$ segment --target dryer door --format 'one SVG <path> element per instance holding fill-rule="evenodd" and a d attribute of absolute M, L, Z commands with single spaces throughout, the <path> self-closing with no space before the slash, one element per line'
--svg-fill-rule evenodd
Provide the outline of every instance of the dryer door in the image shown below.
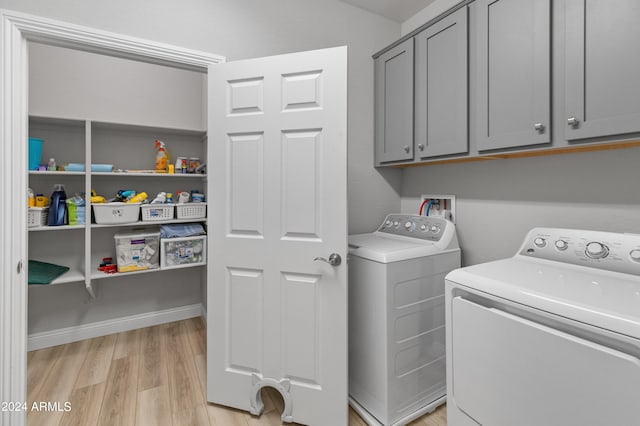
<path fill-rule="evenodd" d="M 452 324 L 453 396 L 458 407 L 479 424 L 496 426 L 529 425 L 629 425 L 638 423 L 637 403 L 640 399 L 640 346 L 637 341 L 628 344 L 629 354 L 498 309 L 481 305 L 459 296 L 452 299 Z"/>

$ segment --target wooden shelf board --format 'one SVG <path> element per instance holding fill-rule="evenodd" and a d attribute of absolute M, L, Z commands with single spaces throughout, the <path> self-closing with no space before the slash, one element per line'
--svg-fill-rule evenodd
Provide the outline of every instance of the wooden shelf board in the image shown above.
<path fill-rule="evenodd" d="M 392 165 L 392 167 L 399 168 L 406 168 L 448 164 L 472 162 L 513 158 L 523 158 L 543 156 L 566 154 L 583 152 L 604 151 L 640 147 L 640 140 L 633 140 L 629 141 L 611 142 L 583 145 L 577 145 L 559 148 L 552 148 L 528 151 L 486 155 L 477 157 L 467 157 L 437 160 L 430 160 L 420 163 L 413 163 Z"/>
<path fill-rule="evenodd" d="M 203 179 L 208 176 L 205 174 L 186 174 L 176 173 L 172 174 L 166 173 L 140 172 L 92 172 L 91 175 L 94 176 L 111 176 L 132 178 L 139 177 L 169 178 L 196 178 Z"/>
<path fill-rule="evenodd" d="M 65 171 L 42 171 L 30 170 L 28 175 L 46 175 L 67 176 L 83 176 L 87 174 L 85 172 Z"/>
<path fill-rule="evenodd" d="M 28 287 L 33 288 L 43 286 L 48 286 L 68 283 L 79 282 L 85 282 L 85 274 L 79 270 L 71 269 L 54 280 L 49 284 L 42 285 L 36 284 L 32 284 Z"/>
<path fill-rule="evenodd" d="M 86 225 L 65 225 L 61 226 L 46 226 L 30 227 L 28 228 L 29 232 L 44 231 L 60 231 L 74 229 L 72 230 L 80 229 L 84 229 Z"/>
<path fill-rule="evenodd" d="M 141 221 L 123 224 L 92 224 L 91 227 L 94 228 L 125 227 L 148 226 L 153 225 L 166 224 L 181 223 L 204 222 L 206 221 L 206 218 L 192 218 L 188 219 L 175 219 L 156 221 Z"/>
<path fill-rule="evenodd" d="M 164 272 L 173 270 L 175 269 L 162 269 L 159 268 L 155 269 L 149 269 L 136 271 L 117 273 L 110 274 L 104 273 L 100 271 L 93 272 L 91 275 L 91 279 L 94 280 L 114 278 L 121 277 L 150 273 Z M 186 266 L 185 268 L 199 267 L 206 266 L 206 265 L 200 265 Z"/>

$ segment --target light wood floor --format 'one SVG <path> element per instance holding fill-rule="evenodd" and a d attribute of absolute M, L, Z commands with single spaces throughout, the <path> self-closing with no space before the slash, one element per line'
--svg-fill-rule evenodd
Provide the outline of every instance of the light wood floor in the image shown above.
<path fill-rule="evenodd" d="M 31 426 L 42 425 L 177 425 L 199 426 L 203 425 L 228 426 L 281 425 L 280 416 L 283 407 L 281 398 L 275 391 L 262 394 L 266 412 L 259 418 L 244 412 L 206 403 L 206 335 L 204 322 L 199 318 L 190 319 L 34 351 L 28 353 L 28 407 L 32 407 L 33 402 L 60 402 L 60 411 L 28 411 L 27 424 Z M 411 422 L 411 426 L 446 426 L 446 410 L 441 407 L 433 413 Z M 350 408 L 349 425 L 365 426 L 361 418 Z M 64 412 L 64 402 L 71 402 L 71 411 Z"/>

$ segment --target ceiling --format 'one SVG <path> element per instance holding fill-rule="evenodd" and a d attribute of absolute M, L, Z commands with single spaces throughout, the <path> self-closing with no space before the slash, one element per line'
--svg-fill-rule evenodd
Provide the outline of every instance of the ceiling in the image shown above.
<path fill-rule="evenodd" d="M 436 0 L 341 0 L 341 1 L 401 23 L 405 21 L 418 12 L 435 1 Z"/>

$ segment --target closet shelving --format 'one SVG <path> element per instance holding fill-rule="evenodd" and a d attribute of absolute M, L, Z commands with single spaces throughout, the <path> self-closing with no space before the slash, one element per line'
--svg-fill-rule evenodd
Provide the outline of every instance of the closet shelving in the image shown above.
<path fill-rule="evenodd" d="M 151 200 L 160 191 L 176 193 L 180 191 L 196 190 L 207 195 L 207 174 L 168 174 L 137 171 L 154 169 L 155 161 L 154 140 L 159 139 L 165 142 L 173 160 L 178 156 L 206 159 L 206 131 L 199 129 L 181 129 L 123 123 L 36 116 L 29 116 L 29 135 L 44 139 L 42 160 L 45 164 L 49 158 L 55 158 L 57 164 L 82 163 L 86 165 L 87 172 L 47 171 L 29 171 L 29 186 L 35 193 L 50 196 L 54 184 L 63 183 L 68 197 L 78 194 L 90 194 L 92 189 L 109 199 L 120 189 L 133 189 L 146 192 Z M 67 266 L 71 269 L 48 285 L 76 282 L 84 282 L 90 296 L 95 297 L 93 281 L 149 273 L 163 273 L 163 269 L 153 269 L 133 272 L 109 274 L 96 270 L 103 257 L 115 257 L 114 235 L 118 232 L 129 231 L 139 228 L 144 232 L 161 224 L 176 223 L 201 222 L 206 226 L 207 219 L 178 219 L 120 224 L 92 224 L 90 199 L 86 196 L 86 225 L 66 226 L 46 226 L 29 228 L 29 258 Z M 117 170 L 135 170 L 135 172 L 91 172 L 89 164 L 113 164 Z"/>

